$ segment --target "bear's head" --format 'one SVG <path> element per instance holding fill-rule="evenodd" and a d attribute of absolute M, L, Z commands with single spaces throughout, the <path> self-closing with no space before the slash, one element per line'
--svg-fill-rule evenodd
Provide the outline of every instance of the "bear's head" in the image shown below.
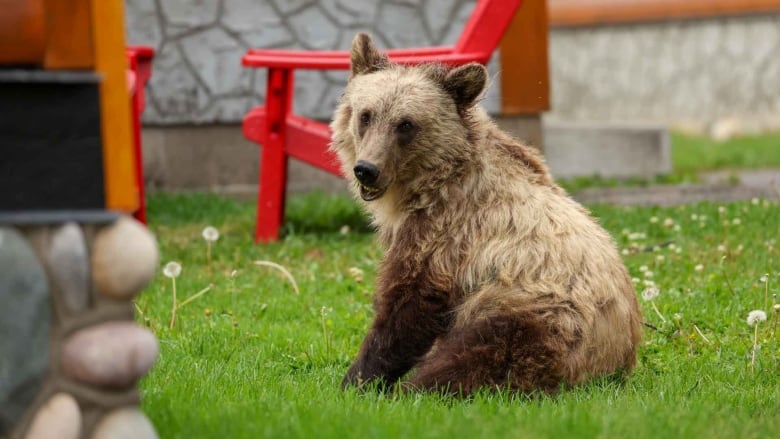
<path fill-rule="evenodd" d="M 338 154 L 344 175 L 352 182 L 353 189 L 365 201 L 377 200 L 391 188 L 399 192 L 412 192 L 423 187 L 430 188 L 437 182 L 445 181 L 454 168 L 463 163 L 473 152 L 472 131 L 475 106 L 487 85 L 487 72 L 484 66 L 474 63 L 453 68 L 437 64 L 406 66 L 391 63 L 386 56 L 378 51 L 367 34 L 359 33 L 354 39 L 351 51 L 351 75 L 332 123 L 333 140 L 330 148 Z"/>

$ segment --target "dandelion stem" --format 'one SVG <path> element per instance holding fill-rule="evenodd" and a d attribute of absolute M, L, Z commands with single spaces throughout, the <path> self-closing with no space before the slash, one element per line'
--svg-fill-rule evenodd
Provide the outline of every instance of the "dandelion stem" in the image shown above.
<path fill-rule="evenodd" d="M 143 318 L 144 314 L 142 310 L 134 300 L 133 302 L 132 302 L 137 312 L 141 318 Z"/>
<path fill-rule="evenodd" d="M 709 344 L 711 344 L 710 340 L 706 337 L 698 327 L 696 324 L 693 324 L 693 327 L 697 333 L 701 336 L 703 340 Z"/>
<path fill-rule="evenodd" d="M 212 289 L 214 285 L 210 283 L 210 285 L 200 291 L 182 302 L 176 307 L 178 309 L 195 300 L 203 295 Z"/>
<path fill-rule="evenodd" d="M 754 336 L 754 342 L 752 351 L 751 362 L 751 373 L 755 373 L 755 362 L 757 346 L 758 336 L 759 323 L 757 321 L 755 325 Z"/>
<path fill-rule="evenodd" d="M 326 349 L 326 355 L 329 359 L 331 348 L 331 342 L 326 322 L 326 307 L 323 306 L 321 309 L 321 321 L 323 333 L 325 339 Z"/>
<path fill-rule="evenodd" d="M 766 310 L 770 310 L 769 305 L 768 286 L 768 284 L 769 280 L 767 275 L 767 278 L 765 282 L 765 302 L 764 309 Z"/>
<path fill-rule="evenodd" d="M 276 263 L 269 261 L 259 260 L 254 262 L 255 265 L 260 266 L 270 267 L 276 269 L 282 273 L 290 282 L 296 294 L 300 294 L 300 292 L 296 282 L 294 278 L 288 270 L 283 266 Z"/>
<path fill-rule="evenodd" d="M 175 324 L 176 317 L 177 301 L 176 288 L 176 284 L 175 277 L 172 277 L 172 290 L 173 302 L 172 306 L 171 317 L 169 325 L 169 329 L 173 329 Z"/>
<path fill-rule="evenodd" d="M 659 317 L 663 323 L 666 323 L 667 321 L 663 315 L 662 315 L 653 301 L 650 301 L 651 305 L 655 312 Z"/>
<path fill-rule="evenodd" d="M 731 292 L 732 296 L 736 295 L 733 288 L 729 277 L 728 274 L 723 266 L 723 264 L 721 264 L 721 269 L 725 280 L 730 292 Z M 725 261 L 726 257 L 724 256 L 721 261 Z"/>
<path fill-rule="evenodd" d="M 211 241 L 207 241 L 207 262 L 208 272 L 211 277 L 212 272 L 211 265 Z"/>

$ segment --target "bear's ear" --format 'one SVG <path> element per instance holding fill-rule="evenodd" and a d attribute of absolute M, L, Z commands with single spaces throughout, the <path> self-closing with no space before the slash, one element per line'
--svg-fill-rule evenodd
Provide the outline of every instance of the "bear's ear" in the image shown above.
<path fill-rule="evenodd" d="M 379 51 L 373 43 L 370 36 L 365 33 L 358 33 L 353 40 L 351 50 L 351 76 L 353 77 L 357 75 L 369 73 L 389 67 L 389 62 L 387 57 Z"/>
<path fill-rule="evenodd" d="M 443 81 L 443 89 L 452 96 L 459 110 L 467 108 L 474 104 L 486 88 L 488 75 L 487 70 L 483 65 L 476 63 L 470 63 L 453 69 L 448 72 Z"/>

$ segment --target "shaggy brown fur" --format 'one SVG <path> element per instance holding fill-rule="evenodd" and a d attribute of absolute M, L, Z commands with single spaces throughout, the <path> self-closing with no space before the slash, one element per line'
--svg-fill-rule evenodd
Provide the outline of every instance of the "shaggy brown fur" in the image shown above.
<path fill-rule="evenodd" d="M 486 68 L 475 63 L 455 68 L 433 65 L 407 67 L 391 64 L 365 34 L 358 34 L 352 45 L 352 74 L 332 123 L 333 146 L 356 195 L 365 201 L 386 252 L 379 271 L 375 296 L 376 318 L 343 385 L 377 382 L 391 384 L 416 368 L 403 387 L 470 392 L 482 387 L 507 387 L 525 392 L 537 390 L 553 391 L 562 384 L 578 384 L 592 377 L 632 369 L 641 335 L 640 313 L 630 279 L 610 236 L 590 217 L 589 213 L 554 183 L 540 155 L 499 130 L 476 104 L 487 85 Z"/>

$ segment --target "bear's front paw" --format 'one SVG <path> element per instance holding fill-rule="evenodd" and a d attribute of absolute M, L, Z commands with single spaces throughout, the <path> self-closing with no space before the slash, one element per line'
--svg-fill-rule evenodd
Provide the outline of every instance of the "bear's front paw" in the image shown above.
<path fill-rule="evenodd" d="M 377 383 L 380 388 L 384 388 L 384 377 L 381 375 L 376 373 L 366 372 L 359 364 L 355 363 L 350 368 L 342 381 L 341 385 L 342 389 L 345 389 L 353 386 L 359 389 L 363 388 L 370 383 Z"/>

